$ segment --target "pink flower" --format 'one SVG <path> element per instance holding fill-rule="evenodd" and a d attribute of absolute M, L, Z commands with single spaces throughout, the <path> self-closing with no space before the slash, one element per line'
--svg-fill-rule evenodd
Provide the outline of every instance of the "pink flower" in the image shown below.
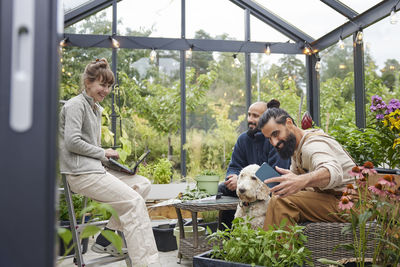
<path fill-rule="evenodd" d="M 342 196 L 339 203 L 339 209 L 343 210 L 347 210 L 351 209 L 354 204 L 354 203 L 350 201 L 349 197 L 345 196 Z"/>
<path fill-rule="evenodd" d="M 374 166 L 372 162 L 368 161 L 366 162 L 365 162 L 361 168 L 362 169 L 362 173 L 364 174 L 368 174 L 368 175 L 372 174 L 376 174 L 377 172 L 374 168 Z"/>
<path fill-rule="evenodd" d="M 347 195 L 356 194 L 357 193 L 353 185 L 351 184 L 347 184 L 346 187 L 343 192 L 344 192 L 346 196 Z"/>
<path fill-rule="evenodd" d="M 397 185 L 396 184 L 395 180 L 393 175 L 387 174 L 385 175 L 381 178 L 378 180 L 378 184 L 379 183 L 383 185 L 388 185 L 390 187 Z"/>
<path fill-rule="evenodd" d="M 375 194 L 381 196 L 385 196 L 386 194 L 384 190 L 383 191 L 383 187 L 382 184 L 378 183 L 373 186 L 369 186 L 368 189 Z"/>
<path fill-rule="evenodd" d="M 359 166 L 354 166 L 350 172 L 349 170 L 349 174 L 354 177 L 356 178 L 360 178 L 364 176 L 363 175 Z"/>
<path fill-rule="evenodd" d="M 356 182 L 359 187 L 364 187 L 367 183 L 367 179 L 364 177 L 362 177 L 358 179 L 357 178 Z"/>

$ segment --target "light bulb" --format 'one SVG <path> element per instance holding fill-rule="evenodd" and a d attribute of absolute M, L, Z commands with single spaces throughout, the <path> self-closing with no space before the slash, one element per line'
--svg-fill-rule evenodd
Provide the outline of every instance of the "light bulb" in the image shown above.
<path fill-rule="evenodd" d="M 316 71 L 319 72 L 321 68 L 321 62 L 320 61 L 316 61 L 315 68 Z"/>
<path fill-rule="evenodd" d="M 356 43 L 358 44 L 362 44 L 363 40 L 363 33 L 362 31 L 358 31 L 356 37 Z"/>
<path fill-rule="evenodd" d="M 242 65 L 241 64 L 240 60 L 236 57 L 234 59 L 234 65 L 237 69 L 238 68 Z"/>
<path fill-rule="evenodd" d="M 267 45 L 265 50 L 265 54 L 269 56 L 271 54 L 270 45 Z"/>
<path fill-rule="evenodd" d="M 186 59 L 190 59 L 192 56 L 192 47 L 190 47 L 190 49 L 186 51 Z"/>
<path fill-rule="evenodd" d="M 308 47 L 306 47 L 308 46 L 304 47 L 303 52 L 303 54 L 310 55 L 312 54 L 312 50 Z"/>
<path fill-rule="evenodd" d="M 152 63 L 155 59 L 157 55 L 157 53 L 153 48 L 152 51 L 150 53 L 150 60 Z"/>
<path fill-rule="evenodd" d="M 340 36 L 340 38 L 338 42 L 338 47 L 342 50 L 344 50 L 345 46 L 344 42 Z"/>
<path fill-rule="evenodd" d="M 119 41 L 111 37 L 112 44 L 113 48 L 119 48 L 120 46 L 120 45 Z"/>
<path fill-rule="evenodd" d="M 390 19 L 390 23 L 392 24 L 396 24 L 398 22 L 398 18 L 397 14 L 394 9 L 391 11 Z"/>
<path fill-rule="evenodd" d="M 66 47 L 67 46 L 68 38 L 64 38 L 64 39 L 60 41 L 59 45 L 61 46 L 59 47 Z"/>

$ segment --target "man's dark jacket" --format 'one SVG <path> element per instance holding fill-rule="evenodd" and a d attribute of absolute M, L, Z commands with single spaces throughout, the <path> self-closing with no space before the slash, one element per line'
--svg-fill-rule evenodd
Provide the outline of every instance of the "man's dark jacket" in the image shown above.
<path fill-rule="evenodd" d="M 286 160 L 281 159 L 278 153 L 268 140 L 264 136 L 261 132 L 257 132 L 253 137 L 248 135 L 246 131 L 239 136 L 239 137 L 235 145 L 229 165 L 227 171 L 226 176 L 231 174 L 235 174 L 239 175 L 240 171 L 245 167 L 251 164 L 256 164 L 260 165 L 265 162 L 274 168 L 276 166 L 287 169 L 289 169 L 290 165 L 290 159 Z"/>

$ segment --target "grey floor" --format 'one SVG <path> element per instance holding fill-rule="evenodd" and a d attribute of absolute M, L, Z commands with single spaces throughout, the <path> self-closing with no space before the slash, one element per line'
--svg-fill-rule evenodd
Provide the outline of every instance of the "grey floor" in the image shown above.
<path fill-rule="evenodd" d="M 188 259 L 183 258 L 180 265 L 176 262 L 178 262 L 177 254 L 178 252 L 176 249 L 175 251 L 165 252 L 159 252 L 161 267 L 192 267 L 192 261 Z M 84 255 L 84 260 L 88 260 L 104 256 L 104 254 L 99 254 L 91 251 L 90 248 L 95 239 L 90 238 L 89 243 L 89 247 L 88 251 Z M 56 265 L 58 267 L 74 267 L 73 258 L 69 257 L 62 260 L 60 258 Z M 126 266 L 125 261 L 121 261 L 119 262 L 107 264 L 101 266 L 114 267 L 122 267 Z"/>

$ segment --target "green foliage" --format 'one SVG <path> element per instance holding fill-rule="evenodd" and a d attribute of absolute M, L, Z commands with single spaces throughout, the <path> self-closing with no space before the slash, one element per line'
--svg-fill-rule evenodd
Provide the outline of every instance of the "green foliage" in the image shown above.
<path fill-rule="evenodd" d="M 59 198 L 59 220 L 62 221 L 67 221 L 69 220 L 68 209 L 66 201 L 65 196 L 64 194 L 61 194 Z M 79 213 L 80 215 L 83 207 L 83 201 L 84 197 L 82 195 L 74 194 L 73 193 L 72 198 L 73 204 L 75 212 L 75 216 L 76 218 L 80 218 Z"/>
<path fill-rule="evenodd" d="M 146 177 L 151 180 L 152 180 L 154 184 L 166 184 L 170 183 L 171 177 L 173 173 L 172 170 L 172 162 L 165 158 L 161 158 L 159 159 L 155 163 L 144 165 L 146 166 L 140 166 L 138 175 L 139 174 Z"/>
<path fill-rule="evenodd" d="M 220 211 L 214 210 L 210 211 L 206 211 L 200 212 L 202 218 L 204 223 L 214 222 L 218 220 L 219 212 Z"/>
<path fill-rule="evenodd" d="M 305 265 L 312 266 L 311 253 L 304 245 L 307 241 L 307 237 L 303 233 L 304 226 L 289 226 L 287 231 L 284 225 L 266 231 L 260 228 L 256 230 L 252 229 L 251 225 L 247 219 L 239 218 L 235 218 L 232 224 L 232 229 L 219 230 L 208 237 L 209 241 L 213 246 L 212 257 L 228 261 L 264 266 L 301 266 Z"/>
<path fill-rule="evenodd" d="M 199 173 L 199 175 L 214 176 L 218 176 L 218 173 L 213 170 L 207 169 L 204 170 Z"/>
<path fill-rule="evenodd" d="M 188 186 L 185 191 L 186 192 L 182 192 L 178 195 L 178 199 L 185 201 L 199 199 L 207 197 L 211 196 L 206 192 L 202 190 L 200 190 L 196 187 L 197 188 L 190 189 L 189 186 Z"/>

